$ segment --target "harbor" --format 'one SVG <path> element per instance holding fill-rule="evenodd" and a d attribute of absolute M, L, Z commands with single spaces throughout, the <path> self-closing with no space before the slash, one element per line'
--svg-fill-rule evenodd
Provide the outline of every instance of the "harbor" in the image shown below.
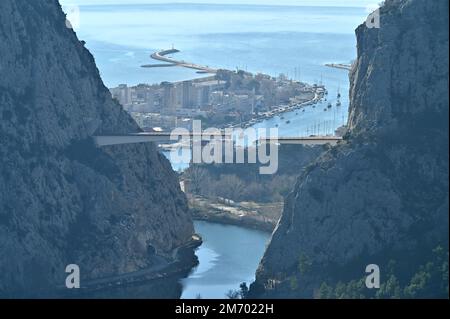
<path fill-rule="evenodd" d="M 324 84 L 319 83 L 311 84 L 290 78 L 284 74 L 279 74 L 277 77 L 261 73 L 252 73 L 239 69 L 234 70 L 215 69 L 197 64 L 174 59 L 170 56 L 181 51 L 173 48 L 154 52 L 150 57 L 166 64 L 159 64 L 141 65 L 145 68 L 164 68 L 178 66 L 195 70 L 210 75 L 200 78 L 174 82 L 163 82 L 159 84 L 140 84 L 134 87 L 129 87 L 125 84 L 110 89 L 113 96 L 132 116 L 144 131 L 158 131 L 169 132 L 176 128 L 192 129 L 192 121 L 201 120 L 203 125 L 220 129 L 231 128 L 248 128 L 278 116 L 284 118 L 283 114 L 296 111 L 304 113 L 307 107 L 316 105 L 326 99 L 328 92 Z M 289 125 L 292 121 L 288 119 L 285 124 Z"/>
<path fill-rule="evenodd" d="M 230 127 L 237 127 L 248 128 L 253 126 L 264 121 L 281 115 L 285 113 L 291 112 L 297 110 L 301 110 L 309 106 L 315 105 L 323 100 L 323 99 L 328 93 L 325 87 L 320 85 L 316 85 L 311 87 L 312 92 L 314 93 L 314 97 L 310 100 L 299 103 L 295 101 L 291 104 L 287 105 L 281 105 L 271 110 L 271 111 L 259 113 L 254 115 L 252 119 L 244 123 L 237 125 L 233 125 Z M 290 124 L 289 119 L 285 124 Z"/>

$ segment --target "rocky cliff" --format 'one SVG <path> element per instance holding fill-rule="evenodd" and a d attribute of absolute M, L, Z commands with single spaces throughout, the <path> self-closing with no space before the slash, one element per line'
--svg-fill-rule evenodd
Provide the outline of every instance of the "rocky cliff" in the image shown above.
<path fill-rule="evenodd" d="M 364 24 L 357 28 L 358 57 L 351 73 L 351 99 L 349 129 L 345 142 L 324 154 L 301 175 L 293 191 L 286 200 L 284 211 L 257 273 L 257 278 L 251 289 L 251 297 L 318 297 L 323 287 L 339 286 L 329 297 L 392 297 L 371 292 L 361 283 L 367 264 L 377 264 L 380 268 L 382 285 L 388 280 L 398 296 L 412 297 L 416 296 L 433 297 L 448 293 L 448 253 L 448 110 L 448 0 L 386 0 L 380 11 L 381 19 L 380 28 L 369 28 Z M 417 288 L 420 284 L 427 285 L 429 278 L 426 265 L 435 246 L 440 248 L 434 252 L 444 252 L 442 271 L 436 273 L 446 282 L 446 288 L 434 286 L 421 296 Z M 352 282 L 356 295 L 345 290 L 347 282 Z M 392 264 L 397 264 L 396 271 L 392 270 Z"/>
<path fill-rule="evenodd" d="M 130 272 L 150 266 L 159 260 L 156 255 L 169 258 L 173 249 L 187 242 L 193 234 L 193 224 L 188 213 L 186 200 L 179 187 L 177 178 L 171 169 L 169 162 L 160 155 L 152 144 L 140 144 L 97 148 L 91 140 L 95 134 L 139 132 L 139 128 L 127 113 L 113 100 L 101 80 L 93 58 L 71 29 L 66 27 L 66 19 L 57 0 L 1 0 L 0 5 L 0 273 L 0 296 L 29 296 L 64 285 L 66 264 L 79 264 L 82 281 Z"/>

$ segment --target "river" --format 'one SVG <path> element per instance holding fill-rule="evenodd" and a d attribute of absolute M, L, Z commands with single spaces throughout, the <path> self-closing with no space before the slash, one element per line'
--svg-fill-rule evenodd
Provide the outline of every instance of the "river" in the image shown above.
<path fill-rule="evenodd" d="M 215 299 L 225 298 L 226 293 L 230 290 L 237 290 L 242 282 L 249 284 L 254 281 L 256 270 L 264 252 L 266 244 L 270 238 L 270 234 L 258 231 L 235 226 L 218 224 L 196 220 L 195 225 L 196 232 L 200 234 L 203 238 L 204 242 L 196 252 L 200 262 L 199 266 L 191 272 L 188 278 L 182 280 L 183 289 L 182 298 L 189 299 L 197 297 Z"/>

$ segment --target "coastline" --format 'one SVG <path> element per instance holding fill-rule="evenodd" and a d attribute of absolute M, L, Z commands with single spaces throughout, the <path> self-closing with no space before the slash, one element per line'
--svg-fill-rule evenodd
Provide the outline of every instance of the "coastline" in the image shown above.
<path fill-rule="evenodd" d="M 303 84 L 304 90 L 301 95 L 290 97 L 288 101 L 284 104 L 272 105 L 269 110 L 262 112 L 252 113 L 251 118 L 242 122 L 242 117 L 239 123 L 235 121 L 229 122 L 223 122 L 218 124 L 219 128 L 223 129 L 228 128 L 241 128 L 246 129 L 254 125 L 270 119 L 284 113 L 290 112 L 310 106 L 318 103 L 329 93 L 323 84 L 311 84 L 304 82 L 297 81 L 290 79 L 286 79 L 285 82 L 291 85 L 296 84 Z M 212 74 L 206 77 L 186 80 L 195 83 L 204 82 L 210 80 L 219 80 L 219 72 L 225 72 L 231 74 L 243 72 L 249 75 L 253 78 L 254 74 L 242 71 L 234 71 L 226 69 L 213 69 L 208 66 L 204 66 L 182 60 L 178 60 L 167 56 L 181 52 L 173 47 L 171 49 L 155 52 L 151 54 L 151 58 L 160 62 L 164 62 L 166 64 L 149 64 L 140 66 L 144 68 L 173 67 L 181 67 L 198 70 L 197 73 Z M 171 84 L 179 84 L 187 81 L 178 81 Z M 266 74 L 260 74 L 272 78 L 274 78 Z M 111 88 L 111 90 L 116 88 Z"/>
<path fill-rule="evenodd" d="M 203 214 L 196 212 L 193 216 L 193 221 L 202 221 L 224 225 L 228 225 L 237 226 L 248 229 L 255 230 L 271 234 L 273 231 L 276 225 L 270 222 L 261 222 L 257 220 L 249 218 L 236 219 L 226 214 L 217 215 L 213 215 Z"/>

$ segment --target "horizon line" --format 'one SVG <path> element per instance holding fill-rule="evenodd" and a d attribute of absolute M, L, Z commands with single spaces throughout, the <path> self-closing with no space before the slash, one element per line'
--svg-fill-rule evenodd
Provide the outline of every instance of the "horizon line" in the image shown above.
<path fill-rule="evenodd" d="M 184 1 L 182 0 L 178 1 L 162 2 L 148 3 L 142 2 L 120 3 L 109 2 L 106 0 L 104 2 L 92 3 L 87 3 L 77 4 L 77 0 L 58 0 L 62 6 L 72 5 L 76 5 L 80 7 L 99 6 L 131 6 L 146 5 L 150 6 L 165 5 L 189 5 L 222 6 L 227 6 L 240 5 L 244 6 L 275 7 L 317 7 L 340 8 L 356 8 L 361 9 L 366 8 L 371 4 L 367 5 L 347 4 L 348 3 L 337 4 L 315 3 L 294 4 L 284 3 L 264 3 L 240 2 L 234 2 L 228 3 L 220 2 L 214 2 L 210 3 L 206 2 Z"/>

